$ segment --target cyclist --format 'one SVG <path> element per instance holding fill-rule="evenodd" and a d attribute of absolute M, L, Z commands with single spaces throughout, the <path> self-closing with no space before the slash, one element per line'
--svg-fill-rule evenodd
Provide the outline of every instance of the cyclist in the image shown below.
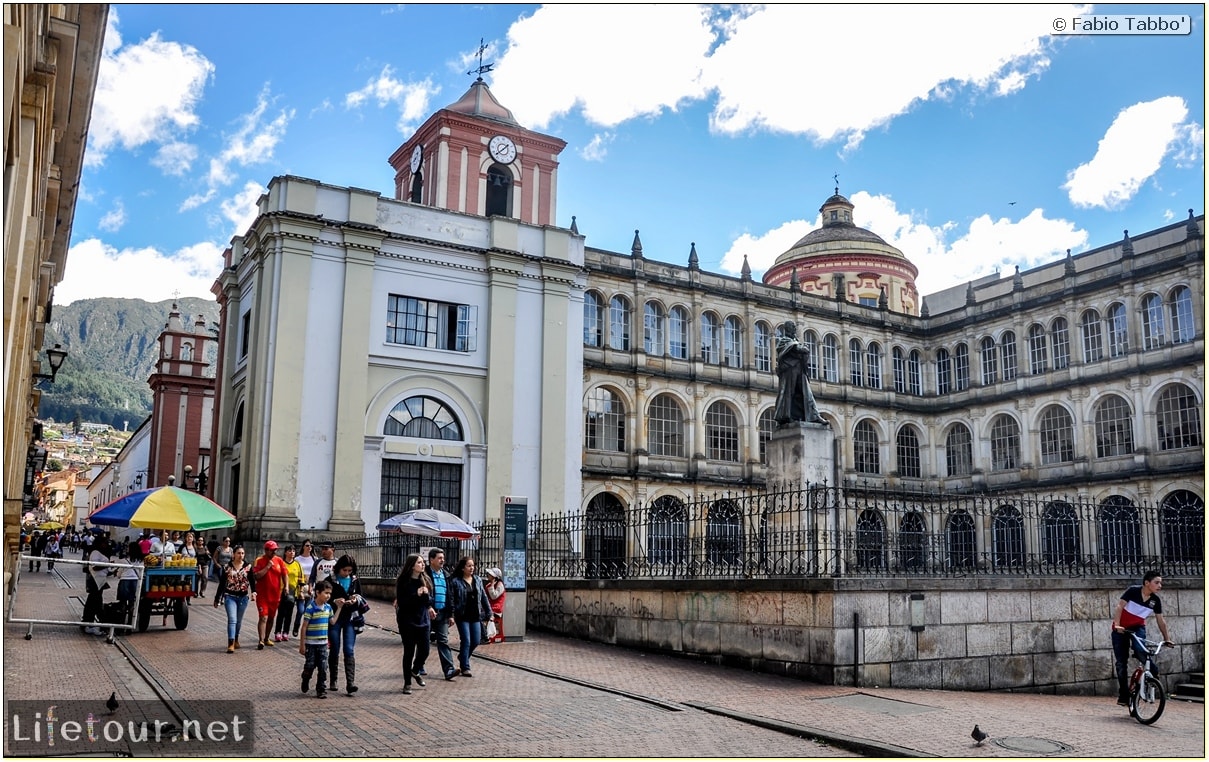
<path fill-rule="evenodd" d="M 1144 574 L 1142 584 L 1128 587 L 1118 601 L 1112 620 L 1112 642 L 1116 674 L 1119 688 L 1117 704 L 1128 705 L 1128 661 L 1131 650 L 1137 652 L 1140 658 L 1145 658 L 1145 653 L 1133 638 L 1135 634 L 1142 640 L 1146 640 L 1146 622 L 1153 613 L 1164 640 L 1170 642 L 1168 627 L 1162 613 L 1162 605 L 1158 593 L 1163 585 L 1161 573 L 1151 569 Z"/>

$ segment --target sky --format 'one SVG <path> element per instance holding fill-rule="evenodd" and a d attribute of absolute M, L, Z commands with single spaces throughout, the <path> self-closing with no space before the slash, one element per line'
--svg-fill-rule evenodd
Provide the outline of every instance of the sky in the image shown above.
<path fill-rule="evenodd" d="M 745 255 L 756 277 L 821 221 L 818 209 L 837 187 L 854 205 L 854 221 L 900 249 L 919 268 L 918 287 L 925 295 L 996 272 L 1002 276 L 1094 248 L 1205 212 L 1205 6 L 557 5 L 448 4 L 392 5 L 115 5 L 111 7 L 65 276 L 54 292 L 56 305 L 104 295 L 162 301 L 177 295 L 209 297 L 226 247 L 252 224 L 256 201 L 273 177 L 289 174 L 393 195 L 393 172 L 386 159 L 435 111 L 456 101 L 474 81 L 481 41 L 490 89 L 524 127 L 562 138 L 568 144 L 560 157 L 557 225 L 570 228 L 572 214 L 589 247 L 626 253 L 638 229 L 646 259 L 684 264 L 694 243 L 703 269 L 738 276 Z M 1190 34 L 1054 34 L 1105 13 L 1127 30 L 1125 17 L 1174 16 Z"/>

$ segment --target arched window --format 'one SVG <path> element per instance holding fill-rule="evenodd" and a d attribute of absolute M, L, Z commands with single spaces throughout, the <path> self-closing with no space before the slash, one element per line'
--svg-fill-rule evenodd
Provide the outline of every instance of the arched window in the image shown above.
<path fill-rule="evenodd" d="M 949 394 L 952 390 L 952 367 L 949 350 L 943 348 L 938 350 L 936 354 L 937 394 Z"/>
<path fill-rule="evenodd" d="M 408 398 L 397 404 L 389 413 L 383 428 L 383 434 L 387 436 L 398 436 L 455 441 L 463 441 L 462 428 L 458 419 L 446 405 L 435 398 L 420 395 Z"/>
<path fill-rule="evenodd" d="M 676 497 L 666 495 L 658 498 L 651 504 L 648 528 L 648 559 L 653 564 L 677 565 L 685 563 L 688 559 L 688 531 L 687 510 L 685 504 Z"/>
<path fill-rule="evenodd" d="M 833 383 L 838 382 L 838 341 L 834 335 L 829 334 L 824 337 L 822 347 L 822 369 L 821 367 L 822 380 Z"/>
<path fill-rule="evenodd" d="M 970 364 L 969 351 L 966 344 L 963 342 L 956 345 L 954 353 L 954 391 L 963 391 L 969 387 L 970 379 Z"/>
<path fill-rule="evenodd" d="M 181 346 L 181 355 L 180 359 L 183 361 L 193 361 L 193 352 L 194 348 L 192 343 L 188 342 L 184 342 Z"/>
<path fill-rule="evenodd" d="M 422 203 L 423 181 L 423 173 L 417 170 L 412 177 L 412 182 L 409 200 L 414 203 Z"/>
<path fill-rule="evenodd" d="M 619 578 L 625 576 L 626 554 L 625 544 L 626 530 L 625 507 L 617 497 L 608 493 L 601 493 L 592 498 L 585 513 L 584 547 L 585 573 L 586 578 Z"/>
<path fill-rule="evenodd" d="M 690 321 L 688 313 L 683 307 L 676 306 L 672 308 L 669 314 L 669 353 L 671 357 L 678 359 L 688 359 L 689 335 L 689 330 Z"/>
<path fill-rule="evenodd" d="M 1124 305 L 1120 303 L 1115 303 L 1108 308 L 1105 314 L 1105 318 L 1107 329 L 1109 357 L 1120 357 L 1126 355 L 1128 351 L 1127 326 L 1126 311 Z"/>
<path fill-rule="evenodd" d="M 947 523 L 946 532 L 946 546 L 948 569 L 953 570 L 967 570 L 975 568 L 977 563 L 977 553 L 975 523 L 971 515 L 963 509 L 958 509 L 951 514 Z"/>
<path fill-rule="evenodd" d="M 886 558 L 887 545 L 886 538 L 886 527 L 883 517 L 876 509 L 869 508 L 862 511 L 857 518 L 855 534 L 855 566 L 860 571 L 876 571 L 884 569 L 887 565 Z"/>
<path fill-rule="evenodd" d="M 866 348 L 865 354 L 866 376 L 868 387 L 872 389 L 881 389 L 882 363 L 882 352 L 879 344 L 875 342 L 870 342 Z"/>
<path fill-rule="evenodd" d="M 496 164 L 488 168 L 485 204 L 485 216 L 495 215 L 507 217 L 511 216 L 513 180 L 511 173 L 503 166 Z"/>
<path fill-rule="evenodd" d="M 1134 450 L 1132 431 L 1132 413 L 1126 400 L 1118 395 L 1112 394 L 1104 397 L 1096 406 L 1094 418 L 1097 457 L 1107 457 L 1131 454 Z"/>
<path fill-rule="evenodd" d="M 232 445 L 237 444 L 241 442 L 244 428 L 244 403 L 240 402 L 237 408 L 232 429 Z"/>
<path fill-rule="evenodd" d="M 991 443 L 992 471 L 1012 470 L 1018 468 L 1020 463 L 1020 440 L 1019 427 L 1016 421 L 1006 414 L 1000 414 L 993 419 L 991 430 Z"/>
<path fill-rule="evenodd" d="M 720 328 L 718 318 L 711 313 L 702 313 L 700 321 L 701 339 L 701 354 L 703 362 L 709 364 L 720 364 Z"/>
<path fill-rule="evenodd" d="M 1018 368 L 1017 361 L 1017 356 L 1016 337 L 1014 331 L 1005 331 L 1001 338 L 1000 342 L 1004 381 L 1010 381 L 1016 378 Z"/>
<path fill-rule="evenodd" d="M 972 437 L 969 429 L 964 424 L 958 423 L 949 428 L 946 438 L 946 454 L 947 476 L 952 477 L 969 476 L 973 470 L 972 463 Z"/>
<path fill-rule="evenodd" d="M 1042 516 L 1042 541 L 1044 562 L 1049 565 L 1068 566 L 1077 563 L 1080 552 L 1079 526 L 1076 510 L 1072 504 L 1062 501 L 1055 501 L 1048 504 Z"/>
<path fill-rule="evenodd" d="M 808 353 L 807 360 L 807 374 L 810 380 L 818 380 L 820 377 L 819 344 L 817 334 L 812 330 L 807 330 L 804 334 L 802 343 Z"/>
<path fill-rule="evenodd" d="M 1039 422 L 1041 465 L 1048 465 L 1073 461 L 1073 424 L 1069 411 L 1058 405 L 1051 405 L 1043 410 Z"/>
<path fill-rule="evenodd" d="M 1165 342 L 1165 307 L 1160 296 L 1156 294 L 1149 294 L 1142 298 L 1141 314 L 1142 318 L 1143 348 L 1147 350 L 1161 348 Z"/>
<path fill-rule="evenodd" d="M 643 341 L 645 353 L 652 356 L 663 356 L 665 352 L 665 318 L 663 308 L 658 302 L 648 301 L 644 307 L 644 332 Z"/>
<path fill-rule="evenodd" d="M 853 386 L 860 387 L 864 385 L 863 362 L 863 353 L 862 344 L 859 339 L 854 338 L 849 341 L 849 348 L 850 352 L 849 357 L 850 382 Z"/>
<path fill-rule="evenodd" d="M 723 361 L 726 366 L 732 368 L 742 368 L 742 328 L 738 317 L 731 316 L 726 318 L 723 324 Z"/>
<path fill-rule="evenodd" d="M 777 427 L 775 419 L 775 407 L 768 407 L 760 414 L 758 424 L 759 431 L 760 459 L 761 463 L 767 464 L 767 445 Z"/>
<path fill-rule="evenodd" d="M 855 469 L 858 473 L 871 474 L 880 474 L 880 463 L 877 431 L 872 423 L 867 420 L 862 420 L 855 425 L 853 436 L 854 458 Z"/>
<path fill-rule="evenodd" d="M 1159 396 L 1156 409 L 1156 420 L 1159 450 L 1170 450 L 1201 446 L 1201 415 L 1195 394 L 1187 385 L 1176 383 L 1168 386 Z"/>
<path fill-rule="evenodd" d="M 1034 324 L 1028 329 L 1030 360 L 1030 373 L 1035 375 L 1045 373 L 1047 369 L 1047 347 L 1045 329 L 1039 324 Z"/>
<path fill-rule="evenodd" d="M 735 462 L 739 461 L 739 441 L 737 417 L 729 405 L 720 401 L 712 404 L 707 410 L 705 416 L 705 428 L 708 459 Z"/>
<path fill-rule="evenodd" d="M 587 291 L 584 295 L 584 313 L 583 318 L 584 324 L 583 328 L 584 334 L 583 342 L 585 346 L 598 347 L 602 346 L 603 324 L 603 305 L 600 295 L 593 291 Z"/>
<path fill-rule="evenodd" d="M 921 514 L 916 511 L 911 511 L 904 515 L 900 523 L 899 532 L 899 560 L 901 568 L 905 571 L 912 572 L 924 571 L 928 565 L 929 548 L 925 522 Z"/>
<path fill-rule="evenodd" d="M 919 350 L 912 350 L 908 356 L 908 361 L 907 365 L 908 373 L 908 392 L 919 397 L 922 393 L 921 368 L 921 356 Z"/>
<path fill-rule="evenodd" d="M 624 296 L 615 296 L 610 300 L 609 317 L 609 347 L 615 350 L 628 351 L 630 347 L 630 304 Z"/>
<path fill-rule="evenodd" d="M 651 455 L 681 457 L 685 456 L 684 420 L 683 411 L 675 398 L 667 394 L 660 394 L 653 399 L 648 407 L 648 447 Z"/>
<path fill-rule="evenodd" d="M 1081 317 L 1081 329 L 1083 356 L 1084 363 L 1098 362 L 1103 359 L 1103 350 L 1100 314 L 1094 309 L 1085 311 Z"/>
<path fill-rule="evenodd" d="M 1160 516 L 1162 528 L 1162 556 L 1165 562 L 1176 563 L 1199 563 L 1203 561 L 1204 541 L 1204 503 L 1202 498 L 1187 490 L 1176 490 L 1163 499 Z"/>
<path fill-rule="evenodd" d="M 893 383 L 894 391 L 901 394 L 906 392 L 906 361 L 902 349 L 896 346 L 892 350 L 892 363 Z"/>
<path fill-rule="evenodd" d="M 711 564 L 737 567 L 742 565 L 744 541 L 742 519 L 738 506 L 731 500 L 719 500 L 710 505 L 707 515 L 706 532 L 706 558 Z"/>
<path fill-rule="evenodd" d="M 770 327 L 765 322 L 757 322 L 755 326 L 754 339 L 754 359 L 757 372 L 772 372 L 772 344 Z"/>
<path fill-rule="evenodd" d="M 1195 325 L 1193 319 L 1192 299 L 1190 290 L 1182 285 L 1171 290 L 1169 296 L 1172 342 L 1178 344 L 1192 341 L 1195 335 Z"/>
<path fill-rule="evenodd" d="M 998 361 L 997 348 L 993 338 L 989 337 L 985 337 L 982 341 L 980 350 L 981 368 L 981 383 L 984 385 L 992 385 L 998 382 Z"/>
<path fill-rule="evenodd" d="M 919 436 L 914 426 L 907 424 L 899 429 L 896 439 L 896 453 L 897 469 L 900 476 L 910 478 L 921 478 L 921 464 L 919 442 Z"/>
<path fill-rule="evenodd" d="M 605 387 L 598 387 L 589 392 L 585 420 L 585 447 L 589 449 L 617 452 L 625 452 L 625 411 L 624 404 L 619 396 Z"/>
<path fill-rule="evenodd" d="M 1118 572 L 1133 571 L 1141 559 L 1141 535 L 1138 509 L 1128 499 L 1120 496 L 1111 496 L 1099 504 L 1099 540 L 1101 560 L 1113 570 Z"/>
<path fill-rule="evenodd" d="M 1022 568 L 1025 562 L 1025 551 L 1023 519 L 1019 510 L 1011 505 L 1004 505 L 994 510 L 992 518 L 992 564 L 997 569 Z"/>
<path fill-rule="evenodd" d="M 1053 366 L 1055 370 L 1061 370 L 1070 366 L 1070 342 L 1068 324 L 1065 318 L 1059 317 L 1052 321 L 1050 330 L 1051 344 L 1053 351 Z"/>

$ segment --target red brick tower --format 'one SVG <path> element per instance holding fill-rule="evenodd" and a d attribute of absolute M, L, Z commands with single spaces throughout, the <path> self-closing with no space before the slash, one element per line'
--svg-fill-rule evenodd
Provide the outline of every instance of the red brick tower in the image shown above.
<path fill-rule="evenodd" d="M 167 485 L 171 476 L 177 485 L 204 492 L 208 490 L 212 427 L 215 399 L 215 380 L 207 357 L 213 354 L 217 339 L 209 330 L 202 315 L 198 315 L 195 323 L 189 329 L 183 324 L 177 304 L 173 303 L 167 323 L 159 338 L 159 356 L 149 382 L 153 395 L 153 403 L 147 483 L 145 487 Z"/>

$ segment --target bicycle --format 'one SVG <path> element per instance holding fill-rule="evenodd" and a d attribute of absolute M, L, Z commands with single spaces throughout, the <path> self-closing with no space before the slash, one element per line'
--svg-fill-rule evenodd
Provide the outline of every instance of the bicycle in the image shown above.
<path fill-rule="evenodd" d="M 1157 721 L 1163 712 L 1166 704 L 1165 688 L 1156 673 L 1155 659 L 1164 646 L 1173 645 L 1167 641 L 1154 641 L 1144 640 L 1135 633 L 1131 636 L 1141 650 L 1145 651 L 1145 659 L 1137 651 L 1133 652 L 1141 663 L 1135 669 L 1129 681 L 1129 713 L 1142 724 L 1149 725 Z"/>

